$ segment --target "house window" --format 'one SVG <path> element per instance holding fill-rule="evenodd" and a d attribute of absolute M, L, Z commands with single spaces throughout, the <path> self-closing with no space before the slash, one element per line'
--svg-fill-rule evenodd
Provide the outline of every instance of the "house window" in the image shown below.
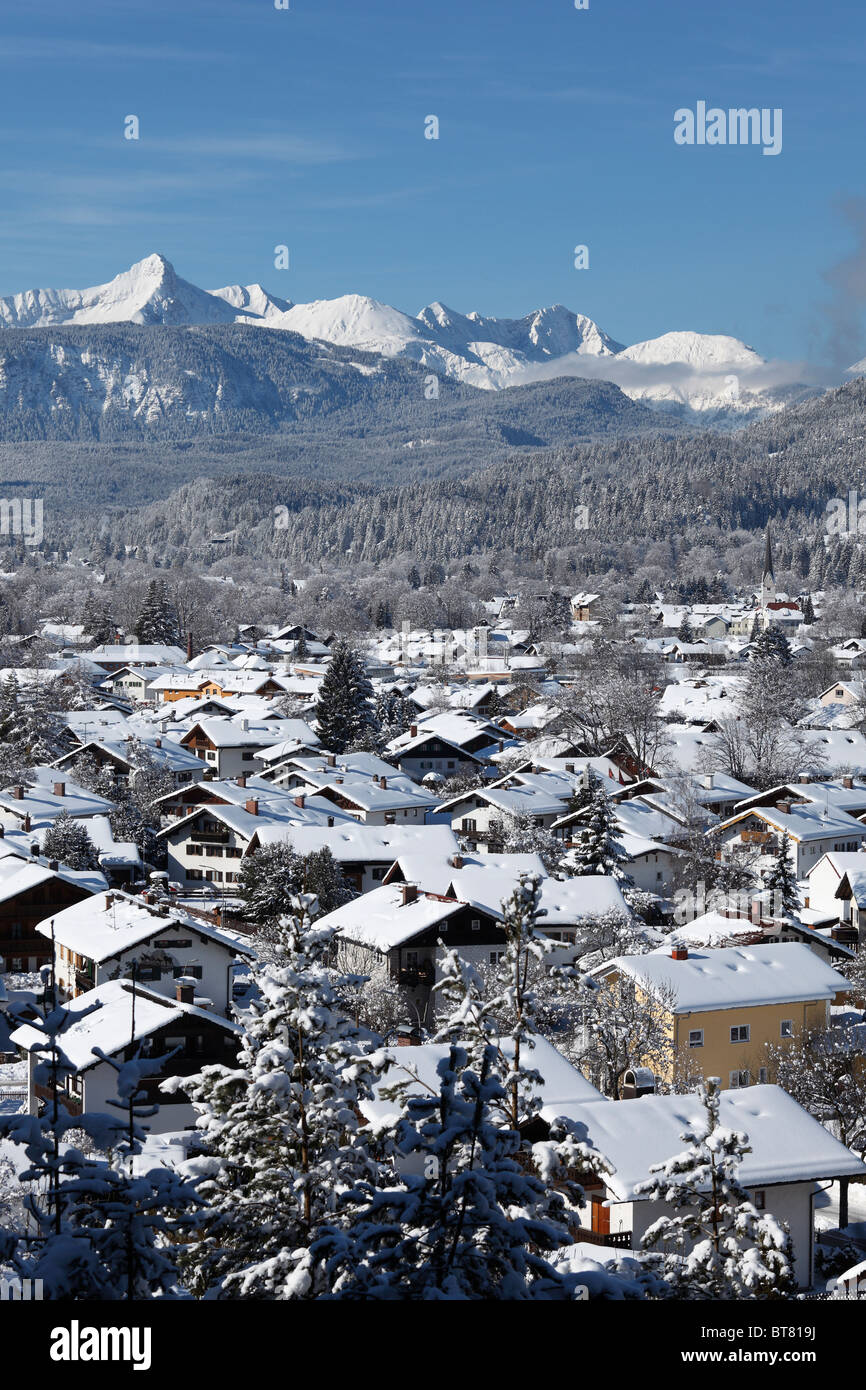
<path fill-rule="evenodd" d="M 491 965 L 495 965 L 504 957 L 504 951 L 493 951 L 489 953 L 489 962 Z"/>
<path fill-rule="evenodd" d="M 154 981 L 159 981 L 161 978 L 161 969 L 159 965 L 137 965 L 137 977 L 141 982 Z"/>
<path fill-rule="evenodd" d="M 202 979 L 202 965 L 183 965 L 177 966 L 172 969 L 173 978 L 189 977 L 197 979 Z"/>
<path fill-rule="evenodd" d="M 464 818 L 461 823 L 461 829 L 463 833 L 474 833 L 476 830 L 476 820 L 474 819 Z"/>
<path fill-rule="evenodd" d="M 472 919 L 470 925 L 472 931 L 480 931 L 481 927 L 480 919 Z"/>
<path fill-rule="evenodd" d="M 384 877 L 387 870 L 383 867 L 376 867 L 371 870 L 371 876 L 374 881 L 381 881 Z"/>
<path fill-rule="evenodd" d="M 689 1035 L 688 1044 L 690 1048 L 702 1047 L 704 1043 L 704 1033 L 702 1029 L 697 1030 L 690 1030 Z"/>
<path fill-rule="evenodd" d="M 753 1192 L 753 1204 L 756 1210 L 761 1211 L 766 1210 L 766 1195 L 764 1190 Z"/>
<path fill-rule="evenodd" d="M 730 1028 L 730 1039 L 731 1043 L 740 1043 L 750 1041 L 750 1025 L 738 1025 Z"/>
<path fill-rule="evenodd" d="M 780 1024 L 780 1038 L 792 1038 L 794 1033 L 793 1020 L 782 1020 Z"/>
<path fill-rule="evenodd" d="M 764 1067 L 760 1067 L 758 1074 L 758 1083 L 763 1085 L 768 1083 L 769 1079 L 768 1068 Z"/>
<path fill-rule="evenodd" d="M 747 1087 L 750 1085 L 750 1074 L 748 1070 L 739 1070 L 730 1072 L 729 1079 L 730 1088 L 735 1089 Z"/>

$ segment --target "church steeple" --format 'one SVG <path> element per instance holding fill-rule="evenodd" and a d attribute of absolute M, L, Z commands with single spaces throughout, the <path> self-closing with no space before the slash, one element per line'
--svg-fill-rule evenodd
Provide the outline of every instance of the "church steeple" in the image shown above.
<path fill-rule="evenodd" d="M 765 537 L 765 545 L 764 560 L 761 587 L 761 607 L 765 608 L 769 602 L 773 601 L 776 597 L 775 580 L 772 557 L 771 535 L 769 525 Z"/>

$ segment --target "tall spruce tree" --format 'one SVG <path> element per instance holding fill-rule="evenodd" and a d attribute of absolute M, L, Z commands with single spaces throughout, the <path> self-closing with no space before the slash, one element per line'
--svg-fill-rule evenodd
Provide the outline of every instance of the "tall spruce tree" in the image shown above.
<path fill-rule="evenodd" d="M 149 583 L 145 598 L 136 623 L 135 634 L 138 641 L 143 644 L 174 644 L 178 637 L 177 617 L 170 597 L 166 580 L 154 579 Z"/>
<path fill-rule="evenodd" d="M 629 885 L 632 881 L 624 866 L 627 860 L 626 852 L 618 836 L 618 829 L 614 811 L 602 780 L 588 770 L 588 775 L 591 795 L 588 808 L 580 821 L 576 823 L 573 847 L 562 857 L 562 867 L 568 873 L 579 876 L 591 874 L 610 875 L 622 884 Z"/>
<path fill-rule="evenodd" d="M 334 753 L 341 754 L 377 728 L 372 703 L 372 687 L 360 658 L 342 639 L 334 647 L 331 659 L 321 685 L 316 711 L 319 736 L 323 746 Z"/>
<path fill-rule="evenodd" d="M 75 819 L 66 811 L 61 811 L 45 833 L 42 845 L 42 851 L 45 857 L 51 860 L 56 860 L 72 870 L 80 871 L 99 868 L 99 852 L 91 839 L 83 822 Z"/>
<path fill-rule="evenodd" d="M 774 913 L 779 913 L 792 917 L 797 917 L 801 906 L 789 835 L 784 830 L 774 863 L 764 879 L 765 887 L 773 892 L 772 909 Z"/>

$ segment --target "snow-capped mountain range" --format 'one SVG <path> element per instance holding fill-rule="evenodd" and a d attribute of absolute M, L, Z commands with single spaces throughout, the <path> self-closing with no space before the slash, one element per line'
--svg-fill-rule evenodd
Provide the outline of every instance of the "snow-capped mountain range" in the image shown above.
<path fill-rule="evenodd" d="M 626 347 L 612 339 L 592 320 L 556 304 L 516 320 L 457 313 L 437 301 L 414 316 L 359 294 L 298 304 L 280 298 L 258 285 L 231 285 L 206 292 L 180 277 L 164 257 L 154 253 L 103 285 L 81 290 L 35 289 L 0 299 L 0 327 L 25 329 L 124 323 L 182 326 L 236 323 L 298 333 L 305 338 L 367 351 L 385 357 L 403 357 L 472 386 L 494 390 L 556 376 L 591 377 L 615 382 L 630 398 L 716 424 L 737 423 L 781 408 L 813 389 L 799 384 L 774 385 L 765 359 L 737 338 L 680 331 Z"/>

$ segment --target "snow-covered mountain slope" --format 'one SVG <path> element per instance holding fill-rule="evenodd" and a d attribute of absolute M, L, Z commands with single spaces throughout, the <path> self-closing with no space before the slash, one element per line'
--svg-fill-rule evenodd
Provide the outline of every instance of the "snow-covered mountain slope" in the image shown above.
<path fill-rule="evenodd" d="M 736 337 L 675 331 L 625 349 L 589 318 L 556 304 L 514 320 L 460 313 L 437 301 L 415 316 L 358 293 L 300 304 L 281 299 L 257 284 L 229 286 L 207 292 L 180 278 L 163 255 L 151 255 L 103 285 L 84 290 L 34 290 L 0 299 L 0 327 L 41 328 L 63 325 L 129 323 L 180 326 L 238 323 L 297 333 L 309 340 L 362 350 L 386 358 L 403 358 L 468 385 L 495 390 L 555 376 L 587 377 L 615 382 L 633 400 L 715 425 L 734 424 L 777 410 L 806 394 L 804 386 L 771 384 L 765 360 Z"/>
<path fill-rule="evenodd" d="M 210 294 L 223 300 L 238 312 L 238 319 L 244 321 L 258 320 L 269 326 L 276 326 L 274 322 L 293 307 L 291 301 L 284 300 L 270 293 L 259 284 L 255 283 L 247 286 L 234 285 L 212 290 Z"/>
<path fill-rule="evenodd" d="M 237 316 L 231 305 L 178 277 L 170 263 L 160 255 L 151 255 L 105 284 L 82 290 L 35 289 L 0 300 L 0 324 L 6 327 L 44 327 L 73 324 L 106 324 L 124 322 L 173 325 L 206 324 L 233 322 Z"/>
<path fill-rule="evenodd" d="M 668 409 L 751 416 L 758 412 L 782 408 L 784 401 L 777 401 L 774 393 L 755 389 L 750 383 L 753 375 L 766 365 L 758 353 L 738 339 L 725 335 L 710 335 L 687 331 L 675 331 L 624 349 L 618 356 L 618 364 L 634 363 L 638 371 L 632 376 L 627 373 L 619 379 L 622 389 L 633 398 Z"/>
<path fill-rule="evenodd" d="M 363 295 L 350 294 L 331 300 L 319 300 L 304 304 L 294 304 L 277 323 L 269 325 L 294 331 L 309 339 L 319 339 L 341 346 L 354 347 L 388 356 L 398 356 L 401 349 L 421 336 L 415 320 L 403 312 Z"/>

